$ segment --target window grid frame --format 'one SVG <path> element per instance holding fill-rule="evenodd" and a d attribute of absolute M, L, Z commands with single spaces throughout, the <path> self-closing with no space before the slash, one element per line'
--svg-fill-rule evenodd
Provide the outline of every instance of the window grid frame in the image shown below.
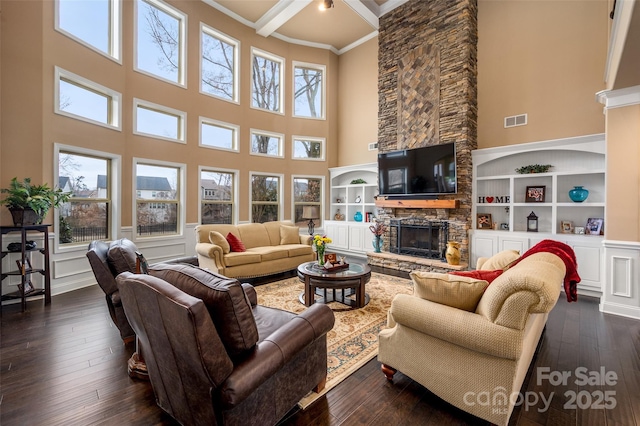
<path fill-rule="evenodd" d="M 285 135 L 280 133 L 267 131 L 252 128 L 250 129 L 249 146 L 249 154 L 268 158 L 272 158 L 285 159 Z M 276 138 L 279 140 L 278 147 L 278 155 L 273 155 L 256 152 L 253 151 L 253 139 L 254 135 L 266 136 L 272 138 Z"/>
<path fill-rule="evenodd" d="M 96 125 L 114 130 L 122 131 L 122 94 L 114 90 L 57 66 L 54 67 L 54 113 L 63 116 Z M 107 122 L 102 122 L 66 111 L 60 108 L 60 82 L 64 82 L 62 81 L 92 93 L 104 96 L 107 100 Z"/>
<path fill-rule="evenodd" d="M 249 171 L 249 203 L 250 207 L 249 212 L 249 222 L 253 223 L 253 204 L 262 205 L 276 205 L 278 210 L 276 221 L 282 220 L 284 210 L 284 174 L 253 171 Z M 255 201 L 253 199 L 253 189 L 252 185 L 254 176 L 274 177 L 278 178 L 278 198 L 277 202 Z"/>
<path fill-rule="evenodd" d="M 122 11 L 121 2 L 117 0 L 109 0 L 109 22 L 108 26 L 109 30 L 108 53 L 85 41 L 81 38 L 71 33 L 60 26 L 60 0 L 55 0 L 54 9 L 54 29 L 67 37 L 84 46 L 121 65 L 122 65 Z"/>
<path fill-rule="evenodd" d="M 232 225 L 238 224 L 239 220 L 238 202 L 239 196 L 239 181 L 240 171 L 236 169 L 214 168 L 202 166 L 199 166 L 198 177 L 199 186 L 201 187 L 202 174 L 203 172 L 214 173 L 224 173 L 231 174 L 233 178 L 232 198 L 231 202 L 211 200 L 202 200 L 202 191 L 199 191 L 199 218 L 198 222 L 202 225 L 202 209 L 204 204 L 214 204 L 218 205 L 231 204 L 232 214 Z"/>
<path fill-rule="evenodd" d="M 187 89 L 187 77 L 188 73 L 187 68 L 187 60 L 188 42 L 187 38 L 188 30 L 188 15 L 175 7 L 168 4 L 161 0 L 134 0 L 133 37 L 133 71 L 182 88 Z M 178 71 L 178 81 L 174 81 L 146 70 L 142 69 L 138 66 L 138 20 L 140 11 L 139 2 L 143 2 L 152 7 L 154 7 L 167 14 L 179 21 L 179 29 L 180 41 L 178 49 L 178 60 L 179 64 Z"/>
<path fill-rule="evenodd" d="M 240 149 L 239 145 L 240 125 L 238 125 L 206 117 L 200 116 L 199 119 L 199 146 L 203 148 L 210 149 L 220 150 L 230 152 L 239 153 Z M 224 128 L 234 131 L 233 132 L 232 148 L 227 148 L 210 145 L 203 144 L 203 134 L 202 129 L 205 124 L 217 127 Z"/>
<path fill-rule="evenodd" d="M 240 78 L 241 54 L 240 56 L 241 45 L 240 41 L 204 23 L 205 22 L 200 22 L 200 26 L 199 67 L 200 82 L 199 83 L 199 93 L 221 100 L 235 104 L 240 104 Z M 202 33 L 218 39 L 226 43 L 234 46 L 234 64 L 233 77 L 234 81 L 233 86 L 234 95 L 233 99 L 228 99 L 206 92 L 202 90 L 202 84 L 203 42 Z"/>
<path fill-rule="evenodd" d="M 292 135 L 292 146 L 291 150 L 292 160 L 299 161 L 326 161 L 326 138 L 323 137 L 307 136 Z M 317 158 L 303 157 L 298 157 L 295 155 L 296 141 L 304 141 L 319 142 L 321 145 L 321 157 Z"/>
<path fill-rule="evenodd" d="M 250 108 L 270 113 L 281 115 L 285 115 L 285 107 L 284 102 L 285 98 L 284 94 L 285 82 L 285 70 L 286 62 L 285 58 L 270 53 L 252 46 L 251 49 L 251 62 L 250 85 Z M 279 107 L 278 111 L 259 107 L 254 105 L 254 69 L 253 64 L 255 56 L 257 56 L 270 61 L 280 63 L 279 72 L 279 88 L 280 86 L 278 97 Z"/>
<path fill-rule="evenodd" d="M 303 119 L 326 121 L 327 87 L 326 89 L 327 76 L 326 65 L 297 61 L 292 61 L 292 117 Z M 315 70 L 322 72 L 321 110 L 321 116 L 316 117 L 297 115 L 295 112 L 296 109 L 295 96 L 296 91 L 295 87 L 296 79 L 295 80 L 296 72 L 295 74 L 296 68 L 303 68 Z"/>
<path fill-rule="evenodd" d="M 176 143 L 186 144 L 186 131 L 187 113 L 176 109 L 140 99 L 135 97 L 133 100 L 133 123 L 132 134 Z M 138 124 L 138 107 L 144 109 L 178 118 L 178 138 L 176 139 L 164 136 L 143 132 L 137 130 Z"/>

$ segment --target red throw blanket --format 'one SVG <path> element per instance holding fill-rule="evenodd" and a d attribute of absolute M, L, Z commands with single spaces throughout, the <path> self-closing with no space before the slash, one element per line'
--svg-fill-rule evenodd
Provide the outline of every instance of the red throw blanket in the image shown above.
<path fill-rule="evenodd" d="M 532 247 L 519 258 L 512 263 L 510 267 L 514 266 L 523 259 L 535 253 L 542 252 L 548 252 L 556 255 L 562 259 L 565 265 L 566 271 L 564 279 L 564 288 L 568 302 L 572 302 L 577 301 L 577 285 L 581 280 L 577 270 L 577 264 L 575 254 L 572 248 L 566 244 L 558 241 L 546 239 L 540 242 Z"/>

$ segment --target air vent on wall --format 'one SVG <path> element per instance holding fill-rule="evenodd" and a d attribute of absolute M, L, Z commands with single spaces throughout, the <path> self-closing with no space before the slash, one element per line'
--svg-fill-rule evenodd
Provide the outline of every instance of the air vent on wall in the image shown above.
<path fill-rule="evenodd" d="M 370 151 L 377 150 L 378 148 L 378 142 L 368 143 L 368 150 Z"/>
<path fill-rule="evenodd" d="M 527 124 L 527 114 L 522 114 L 520 115 L 512 116 L 504 118 L 504 127 L 506 128 L 518 126 L 522 126 Z"/>

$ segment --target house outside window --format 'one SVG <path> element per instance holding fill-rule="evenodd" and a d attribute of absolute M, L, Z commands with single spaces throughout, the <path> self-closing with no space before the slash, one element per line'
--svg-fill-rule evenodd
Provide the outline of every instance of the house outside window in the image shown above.
<path fill-rule="evenodd" d="M 313 64 L 298 62 L 293 62 L 293 69 L 294 74 L 293 83 L 293 117 L 321 119 L 325 118 L 326 91 L 325 86 L 325 81 L 326 67 L 322 65 Z"/>
<path fill-rule="evenodd" d="M 283 175 L 252 172 L 250 173 L 251 195 L 251 222 L 256 223 L 261 223 L 279 220 L 281 214 L 282 196 L 282 185 Z"/>
<path fill-rule="evenodd" d="M 219 98 L 225 100 L 238 103 L 239 95 L 238 79 L 240 42 L 237 40 L 202 23 L 200 25 L 201 47 L 201 61 L 200 70 L 201 76 L 200 89 L 201 93 Z"/>
<path fill-rule="evenodd" d="M 187 16 L 177 9 L 159 0 L 136 0 L 135 5 L 136 14 L 135 37 L 136 41 L 134 58 L 136 70 L 159 79 L 186 87 L 186 38 Z"/>
<path fill-rule="evenodd" d="M 136 197 L 135 201 L 136 233 L 138 237 L 162 236 L 178 234 L 181 230 L 180 223 L 183 213 L 181 209 L 181 184 L 184 173 L 184 166 L 157 164 L 150 162 L 135 162 L 135 189 Z"/>
<path fill-rule="evenodd" d="M 323 199 L 324 178 L 320 176 L 293 176 L 293 215 L 295 226 L 304 227 L 308 225 L 309 218 L 303 218 L 303 211 L 304 207 L 314 207 L 314 210 L 318 212 L 317 217 L 313 219 L 316 227 L 323 222 L 323 214 L 324 209 L 322 201 Z"/>
<path fill-rule="evenodd" d="M 232 224 L 237 222 L 236 216 L 237 184 L 238 170 L 206 169 L 201 169 L 200 174 L 201 219 L 201 224 Z"/>
<path fill-rule="evenodd" d="M 71 192 L 71 199 L 56 209 L 57 215 L 56 231 L 59 246 L 70 246 L 76 244 L 84 245 L 93 240 L 108 240 L 112 238 L 113 194 L 113 159 L 105 154 L 97 152 L 83 152 L 73 151 L 73 147 L 57 147 L 58 181 L 56 186 L 66 192 Z"/>
<path fill-rule="evenodd" d="M 252 102 L 251 107 L 275 113 L 284 114 L 282 82 L 284 81 L 284 59 L 252 47 Z"/>

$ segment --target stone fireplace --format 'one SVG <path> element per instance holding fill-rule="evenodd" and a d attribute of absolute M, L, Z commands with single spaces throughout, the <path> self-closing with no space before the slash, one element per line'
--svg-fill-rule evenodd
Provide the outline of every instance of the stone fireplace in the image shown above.
<path fill-rule="evenodd" d="M 477 0 L 410 0 L 379 19 L 379 81 L 378 150 L 384 152 L 455 142 L 458 194 L 438 196 L 443 200 L 458 200 L 457 208 L 420 208 L 378 207 L 377 216 L 387 224 L 388 230 L 385 236 L 385 251 L 391 255 L 406 256 L 395 252 L 390 244 L 396 237 L 393 233 L 395 221 L 430 222 L 447 222 L 447 239 L 460 242 L 462 262 L 467 264 L 469 257 L 469 245 L 468 232 L 471 226 L 472 178 L 471 151 L 477 148 Z M 375 257 L 369 256 L 369 263 L 389 268 L 388 259 L 381 265 Z"/>
<path fill-rule="evenodd" d="M 433 259 L 443 260 L 448 238 L 448 221 L 417 220 L 413 219 L 404 220 L 400 219 L 391 219 L 389 227 L 389 252 L 394 253 Z"/>

